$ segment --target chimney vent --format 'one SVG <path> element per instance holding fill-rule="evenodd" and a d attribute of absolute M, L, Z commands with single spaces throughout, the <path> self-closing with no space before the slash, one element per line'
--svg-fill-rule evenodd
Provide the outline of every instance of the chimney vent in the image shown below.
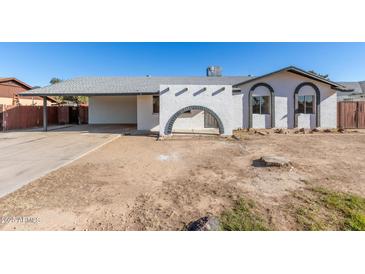
<path fill-rule="evenodd" d="M 219 66 L 209 66 L 206 71 L 206 75 L 209 77 L 218 77 L 222 76 L 222 68 Z"/>

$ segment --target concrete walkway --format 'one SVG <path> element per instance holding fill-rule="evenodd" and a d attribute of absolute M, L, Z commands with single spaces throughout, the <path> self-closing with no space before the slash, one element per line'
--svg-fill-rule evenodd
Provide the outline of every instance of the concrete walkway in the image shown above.
<path fill-rule="evenodd" d="M 0 197 L 12 192 L 30 182 L 62 166 L 67 164 L 89 152 L 118 137 L 122 131 L 120 127 L 113 126 L 99 127 L 84 126 L 74 126 L 49 132 L 35 131 L 24 131 L 0 133 Z"/>

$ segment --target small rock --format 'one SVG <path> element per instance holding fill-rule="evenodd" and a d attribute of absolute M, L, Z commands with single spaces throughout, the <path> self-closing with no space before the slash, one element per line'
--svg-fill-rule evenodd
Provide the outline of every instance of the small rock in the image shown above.
<path fill-rule="evenodd" d="M 260 131 L 256 131 L 257 134 L 262 135 L 266 135 L 266 133 Z"/>
<path fill-rule="evenodd" d="M 220 223 L 218 218 L 213 216 L 206 216 L 190 223 L 186 226 L 186 230 L 191 231 L 217 231 L 221 230 Z"/>
<path fill-rule="evenodd" d="M 319 129 L 317 128 L 315 128 L 310 131 L 312 132 L 319 132 Z"/>
<path fill-rule="evenodd" d="M 331 133 L 332 131 L 329 129 L 324 129 L 323 132 L 327 133 Z"/>
<path fill-rule="evenodd" d="M 281 128 L 280 129 L 276 129 L 275 128 L 274 133 L 280 134 L 283 134 L 284 132 L 285 131 Z"/>
<path fill-rule="evenodd" d="M 262 156 L 260 159 L 261 162 L 266 166 L 277 166 L 279 167 L 288 166 L 290 165 L 290 161 L 287 159 L 283 157 L 277 156 Z"/>
<path fill-rule="evenodd" d="M 341 128 L 339 128 L 338 131 L 340 133 L 345 133 L 345 129 Z"/>
<path fill-rule="evenodd" d="M 304 128 L 300 128 L 299 131 L 300 132 L 304 133 L 305 131 L 305 129 Z"/>

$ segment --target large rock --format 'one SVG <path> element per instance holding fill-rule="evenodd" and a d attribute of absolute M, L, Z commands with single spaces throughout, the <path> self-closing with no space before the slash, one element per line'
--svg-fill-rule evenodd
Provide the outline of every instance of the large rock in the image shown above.
<path fill-rule="evenodd" d="M 191 231 L 217 231 L 221 230 L 220 223 L 218 218 L 213 216 L 206 216 L 190 223 L 186 226 L 186 230 Z"/>
<path fill-rule="evenodd" d="M 262 156 L 260 159 L 264 166 L 278 166 L 276 167 L 288 166 L 290 165 L 290 161 L 284 157 L 277 156 L 271 155 L 267 155 L 269 156 Z"/>

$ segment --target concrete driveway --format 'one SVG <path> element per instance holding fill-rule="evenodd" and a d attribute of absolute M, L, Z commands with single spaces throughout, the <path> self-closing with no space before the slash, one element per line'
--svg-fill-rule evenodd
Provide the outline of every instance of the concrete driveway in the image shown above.
<path fill-rule="evenodd" d="M 77 159 L 89 152 L 118 137 L 123 130 L 117 126 L 99 126 L 95 127 L 82 125 L 45 132 L 35 130 L 0 133 L 0 197 L 12 192 L 30 182 L 52 171 Z"/>

